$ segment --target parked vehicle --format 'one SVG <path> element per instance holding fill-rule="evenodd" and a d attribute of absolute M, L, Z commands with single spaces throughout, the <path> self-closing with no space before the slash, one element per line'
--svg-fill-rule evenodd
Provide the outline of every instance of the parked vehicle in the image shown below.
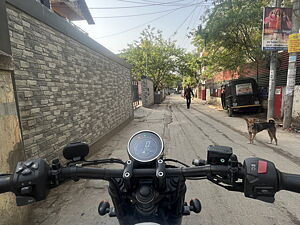
<path fill-rule="evenodd" d="M 209 146 L 206 160 L 197 159 L 193 160 L 193 166 L 189 166 L 177 160 L 163 158 L 164 143 L 159 135 L 151 131 L 144 130 L 136 133 L 129 139 L 127 150 L 130 159 L 125 162 L 119 159 L 103 159 L 90 161 L 84 160 L 90 150 L 86 143 L 73 143 L 64 148 L 63 155 L 69 161 L 63 167 L 58 160 L 54 160 L 50 166 L 44 159 L 29 160 L 24 162 L 19 162 L 14 173 L 10 175 L 4 174 L 0 176 L 0 193 L 13 192 L 16 196 L 17 206 L 27 205 L 46 198 L 49 190 L 71 180 L 77 181 L 81 179 L 101 179 L 109 182 L 109 193 L 113 203 L 113 207 L 106 201 L 102 201 L 99 205 L 98 211 L 101 216 L 107 214 L 111 217 L 117 217 L 120 225 L 133 225 L 137 223 L 152 222 L 167 225 L 180 225 L 184 216 L 188 216 L 191 212 L 200 213 L 202 205 L 198 199 L 192 199 L 188 205 L 185 201 L 186 186 L 185 181 L 205 178 L 220 186 L 232 191 L 244 192 L 244 196 L 267 202 L 274 202 L 275 193 L 281 190 L 286 190 L 300 193 L 300 175 L 283 173 L 276 169 L 274 164 L 270 161 L 258 158 L 247 158 L 242 165 L 233 153 L 232 148 L 224 146 Z M 125 167 L 119 169 L 97 168 L 88 166 L 103 164 L 104 163 L 119 163 Z M 185 167 L 177 167 L 167 162 L 179 163 Z"/>
<path fill-rule="evenodd" d="M 221 98 L 223 110 L 224 109 L 228 111 L 228 115 L 231 117 L 234 111 L 249 109 L 256 109 L 257 111 L 261 111 L 262 107 L 259 90 L 258 87 L 257 82 L 252 78 L 244 78 L 240 79 L 237 79 L 231 80 L 226 83 L 222 86 Z"/>

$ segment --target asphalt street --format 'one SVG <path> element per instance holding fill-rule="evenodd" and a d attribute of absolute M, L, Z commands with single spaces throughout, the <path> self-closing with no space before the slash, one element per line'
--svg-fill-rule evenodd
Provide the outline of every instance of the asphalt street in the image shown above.
<path fill-rule="evenodd" d="M 134 120 L 107 141 L 102 147 L 97 154 L 92 156 L 93 159 L 110 157 L 128 159 L 126 149 L 127 143 L 132 134 L 140 130 L 152 130 L 161 135 L 165 144 L 165 153 L 168 158 L 178 159 L 190 165 L 193 158 L 201 158 L 206 159 L 207 146 L 212 145 L 224 145 L 231 146 L 240 161 L 253 156 L 267 159 L 274 162 L 279 170 L 290 173 L 300 173 L 300 153 L 296 150 L 300 147 L 299 134 L 291 134 L 284 131 L 278 130 L 278 146 L 268 144 L 268 133 L 264 131 L 258 134 L 254 144 L 248 144 L 246 124 L 243 119 L 236 117 L 228 117 L 226 113 L 212 108 L 199 101 L 193 101 L 190 109 L 186 109 L 184 100 L 178 95 L 170 95 L 161 105 L 156 105 L 149 109 L 141 107 L 136 110 Z M 192 214 L 183 218 L 183 224 L 190 225 L 279 225 L 300 225 L 300 194 L 283 191 L 276 193 L 276 200 L 274 204 L 266 203 L 244 197 L 243 193 L 231 192 L 211 183 L 205 180 L 199 181 L 188 181 L 186 199 L 187 203 L 193 198 L 201 199 L 202 209 L 200 214 Z M 108 225 L 117 224 L 117 219 L 106 216 L 99 216 L 97 210 L 100 200 L 110 200 L 107 190 L 107 185 L 106 181 L 84 180 L 76 182 L 69 182 L 51 191 L 47 200 L 37 203 L 33 206 L 32 225 L 95 225 L 99 224 Z"/>

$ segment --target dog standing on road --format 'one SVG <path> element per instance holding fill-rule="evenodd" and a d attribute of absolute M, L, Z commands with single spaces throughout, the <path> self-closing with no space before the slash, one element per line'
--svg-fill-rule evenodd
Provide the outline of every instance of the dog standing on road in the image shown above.
<path fill-rule="evenodd" d="M 270 137 L 271 142 L 271 144 L 274 138 L 276 144 L 277 146 L 276 129 L 275 124 L 275 120 L 270 118 L 268 122 L 258 122 L 256 118 L 245 118 L 247 125 L 248 129 L 249 137 L 250 144 L 253 143 L 254 137 L 255 139 L 256 134 L 264 130 L 267 130 Z"/>

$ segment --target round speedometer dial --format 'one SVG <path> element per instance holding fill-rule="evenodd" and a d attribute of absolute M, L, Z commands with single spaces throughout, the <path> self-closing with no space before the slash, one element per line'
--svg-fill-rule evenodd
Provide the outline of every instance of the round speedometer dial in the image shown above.
<path fill-rule="evenodd" d="M 137 161 L 142 162 L 149 162 L 154 160 L 158 158 L 161 154 L 163 150 L 163 142 L 160 136 L 154 132 L 152 131 L 144 130 L 139 132 L 138 132 L 131 137 L 128 143 L 128 153 L 130 157 Z"/>

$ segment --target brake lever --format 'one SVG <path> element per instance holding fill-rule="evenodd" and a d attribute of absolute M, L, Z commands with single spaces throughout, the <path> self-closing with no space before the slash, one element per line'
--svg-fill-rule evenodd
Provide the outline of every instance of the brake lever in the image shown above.
<path fill-rule="evenodd" d="M 243 183 L 241 182 L 236 182 L 230 183 L 228 180 L 219 178 L 217 177 L 211 176 L 207 176 L 207 179 L 213 183 L 221 187 L 226 189 L 226 190 L 238 192 L 244 192 L 243 189 Z M 226 184 L 228 185 L 223 185 Z M 225 183 L 223 184 L 221 183 Z"/>
<path fill-rule="evenodd" d="M 241 193 L 245 192 L 243 190 L 243 184 L 241 183 L 234 183 L 236 184 L 232 186 L 228 186 L 220 184 L 218 185 L 224 188 L 229 191 L 239 192 L 243 192 Z"/>
<path fill-rule="evenodd" d="M 239 182 L 237 182 L 239 177 L 239 174 L 242 168 L 242 164 L 238 162 L 237 156 L 234 154 L 232 154 L 229 159 L 228 162 L 228 172 L 225 178 L 221 176 L 211 174 L 207 176 L 207 179 L 212 182 L 230 191 L 236 191 L 243 192 L 243 183 Z"/>

